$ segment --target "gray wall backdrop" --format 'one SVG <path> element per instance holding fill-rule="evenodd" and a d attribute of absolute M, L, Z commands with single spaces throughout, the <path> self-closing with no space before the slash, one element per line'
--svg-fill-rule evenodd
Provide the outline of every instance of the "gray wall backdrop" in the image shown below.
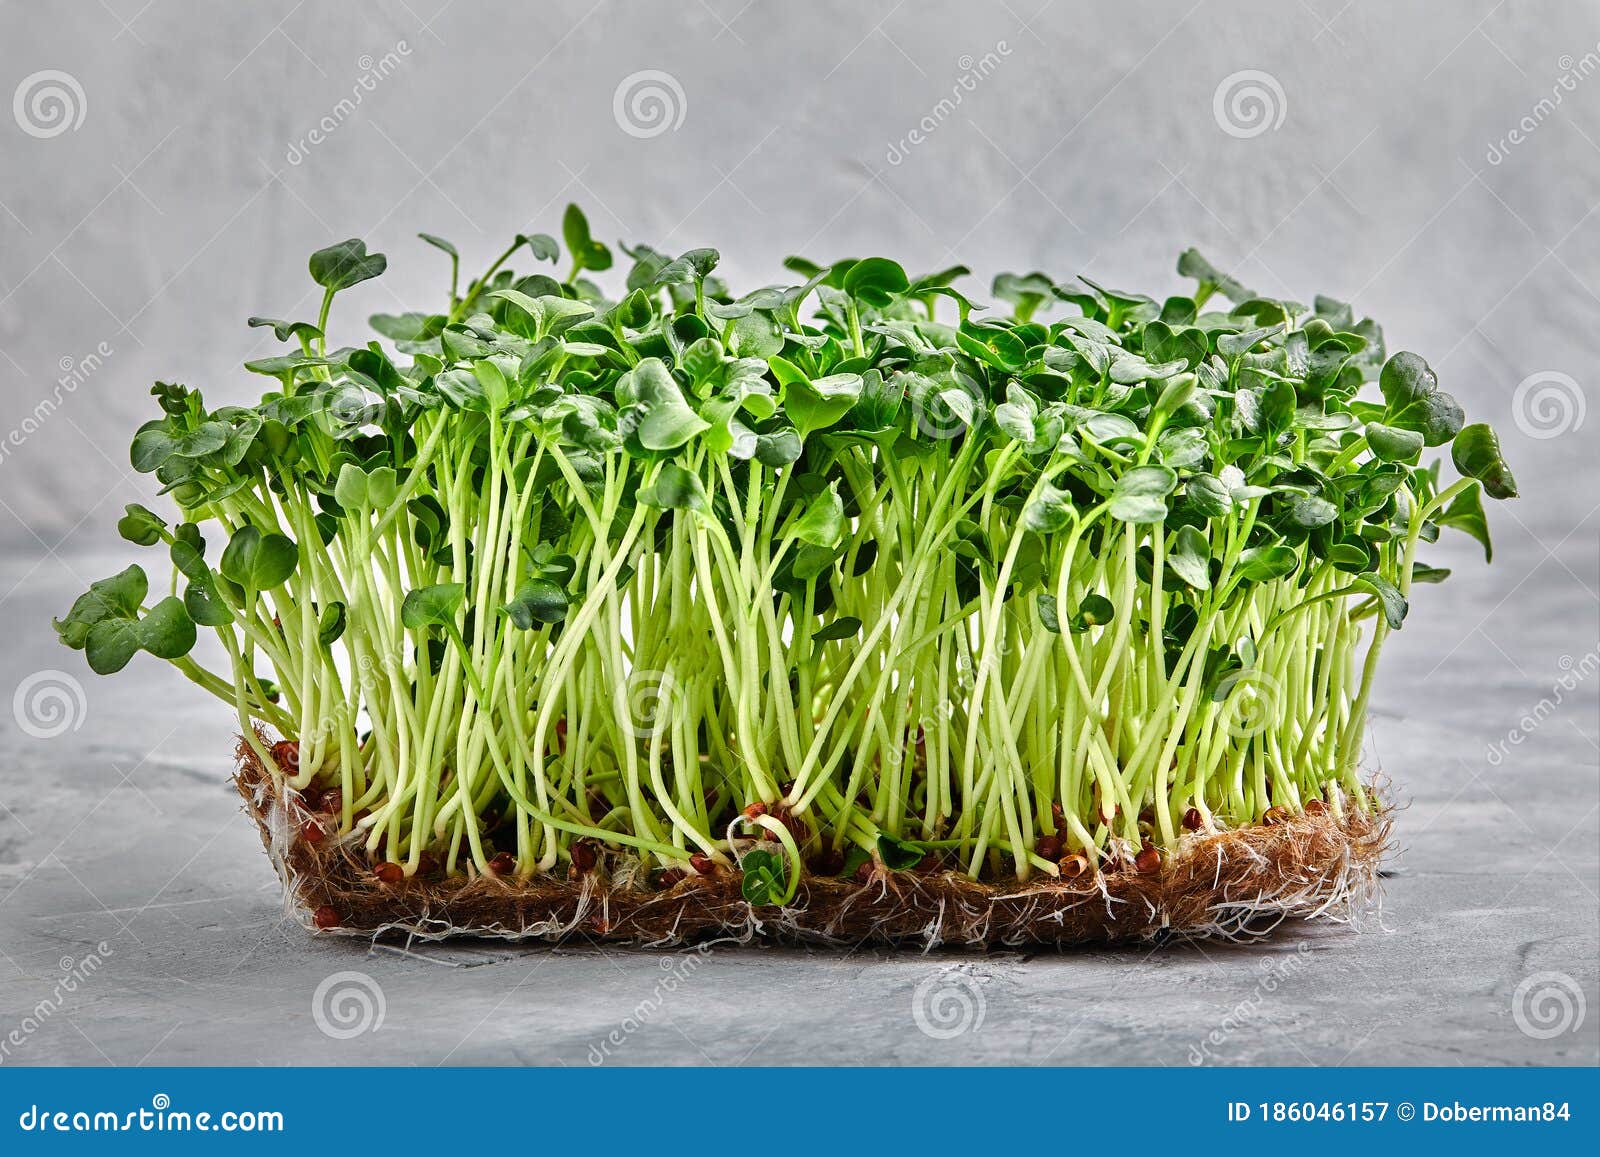
<path fill-rule="evenodd" d="M 782 256 L 800 250 L 822 259 L 882 250 L 918 267 L 962 259 L 980 273 L 1035 267 L 1155 292 L 1176 284 L 1172 258 L 1190 242 L 1269 293 L 1343 296 L 1384 323 L 1394 346 L 1420 350 L 1467 405 L 1503 430 L 1528 495 L 1514 516 L 1530 528 L 1570 530 L 1574 489 L 1590 474 L 1600 417 L 1549 439 L 1527 436 L 1513 407 L 1519 382 L 1544 373 L 1521 397 L 1528 428 L 1568 427 L 1595 384 L 1600 271 L 1600 70 L 1600 7 L 1593 3 L 1045 3 L 571 2 L 198 3 L 179 0 L 38 3 L 2 5 L 0 142 L 0 543 L 22 551 L 70 551 L 109 534 L 122 505 L 146 491 L 126 470 L 127 436 L 150 412 L 149 381 L 178 378 L 221 400 L 260 389 L 237 365 L 275 343 L 242 325 L 247 315 L 302 316 L 314 310 L 304 257 L 328 241 L 358 234 L 391 256 L 391 273 L 341 300 L 338 321 L 435 298 L 442 263 L 412 236 L 421 229 L 452 237 L 477 267 L 518 230 L 557 229 L 565 201 L 582 201 L 601 235 L 676 249 L 715 244 L 739 281 L 778 280 Z M 648 91 L 633 113 L 619 84 L 652 69 L 672 111 L 655 123 Z"/>

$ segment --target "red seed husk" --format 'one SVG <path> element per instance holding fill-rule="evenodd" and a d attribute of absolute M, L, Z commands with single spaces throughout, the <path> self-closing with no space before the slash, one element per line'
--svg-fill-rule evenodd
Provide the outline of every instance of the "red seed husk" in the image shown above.
<path fill-rule="evenodd" d="M 1200 830 L 1204 822 L 1202 814 L 1197 807 L 1190 807 L 1185 812 L 1182 822 L 1185 829 L 1192 832 Z"/>
<path fill-rule="evenodd" d="M 1270 825 L 1276 825 L 1284 823 L 1291 817 L 1287 809 L 1281 806 L 1274 806 L 1267 809 L 1263 817 L 1263 823 Z"/>
<path fill-rule="evenodd" d="M 690 865 L 696 874 L 703 876 L 714 874 L 716 870 L 716 863 L 707 855 L 703 853 L 696 853 L 690 857 Z"/>
<path fill-rule="evenodd" d="M 270 749 L 270 753 L 274 762 L 285 775 L 292 776 L 298 773 L 299 767 L 299 746 L 297 742 L 292 740 L 282 740 L 273 744 Z"/>
<path fill-rule="evenodd" d="M 500 852 L 489 860 L 488 869 L 491 874 L 498 876 L 509 876 L 515 871 L 516 865 L 515 857 L 509 852 Z"/>
<path fill-rule="evenodd" d="M 398 884 L 404 880 L 405 874 L 403 866 L 397 862 L 387 861 L 374 866 L 373 875 L 379 882 L 386 884 Z"/>
<path fill-rule="evenodd" d="M 1039 839 L 1036 846 L 1036 852 L 1042 858 L 1048 860 L 1060 860 L 1062 853 L 1062 845 L 1059 837 L 1052 835 L 1046 835 Z"/>
<path fill-rule="evenodd" d="M 329 929 L 339 927 L 341 920 L 336 910 L 331 905 L 324 905 L 317 908 L 313 916 L 313 924 L 320 929 Z"/>
<path fill-rule="evenodd" d="M 1072 853 L 1059 858 L 1058 866 L 1063 879 L 1077 879 L 1090 871 L 1090 864 L 1087 858 L 1080 854 Z"/>
<path fill-rule="evenodd" d="M 1158 849 L 1152 845 L 1146 844 L 1135 857 L 1135 868 L 1140 874 L 1153 875 L 1159 872 L 1161 865 L 1161 855 Z"/>

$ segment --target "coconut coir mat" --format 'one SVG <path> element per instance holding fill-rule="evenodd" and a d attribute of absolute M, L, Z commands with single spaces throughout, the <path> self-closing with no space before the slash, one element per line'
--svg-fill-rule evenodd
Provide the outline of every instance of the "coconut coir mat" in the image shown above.
<path fill-rule="evenodd" d="M 552 876 L 523 882 L 490 875 L 382 883 L 350 839 L 309 841 L 303 833 L 313 814 L 265 770 L 249 745 L 240 742 L 236 783 L 299 920 L 319 932 L 432 939 L 461 936 L 558 941 L 607 941 L 661 947 L 716 940 L 989 948 L 1059 946 L 1191 937 L 1254 938 L 1292 919 L 1351 920 L 1376 901 L 1379 865 L 1389 841 L 1389 811 L 1305 814 L 1269 824 L 1218 833 L 1189 835 L 1154 873 L 1123 870 L 1007 886 L 980 882 L 958 873 L 877 872 L 869 881 L 807 876 L 789 907 L 755 907 L 743 899 L 735 872 L 690 876 L 666 888 L 652 888 L 636 859 L 612 855 L 595 871 L 575 881 Z"/>

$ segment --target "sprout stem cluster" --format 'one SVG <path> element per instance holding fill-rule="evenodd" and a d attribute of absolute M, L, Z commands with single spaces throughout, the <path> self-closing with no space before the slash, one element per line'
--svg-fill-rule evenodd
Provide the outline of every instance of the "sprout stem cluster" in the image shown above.
<path fill-rule="evenodd" d="M 738 869 L 754 902 L 785 902 L 803 874 L 941 866 L 989 881 L 1107 870 L 1171 853 L 1187 833 L 1234 828 L 1304 811 L 1370 808 L 1359 770 L 1365 719 L 1381 649 L 1405 618 L 1414 585 L 1445 577 L 1417 556 L 1447 526 L 1490 544 L 1480 496 L 1511 497 L 1516 488 L 1489 427 L 1469 424 L 1420 356 L 1386 353 L 1378 326 L 1328 298 L 1308 306 L 1259 296 L 1188 250 L 1178 264 L 1194 287 L 1163 300 L 1033 273 L 996 278 L 997 312 L 954 289 L 961 267 L 915 279 L 887 258 L 787 265 L 803 282 L 734 296 L 716 275 L 714 250 L 670 256 L 639 245 L 618 298 L 588 279 L 614 262 L 574 207 L 564 225 L 569 274 L 511 272 L 513 260 L 560 261 L 554 238 L 525 235 L 464 289 L 452 246 L 450 294 L 440 311 L 373 317 L 381 341 L 335 348 L 326 335 L 335 295 L 384 271 L 385 259 L 352 239 L 310 258 L 324 300 L 316 324 L 261 318 L 290 352 L 246 364 L 272 384 L 257 406 L 208 409 L 198 391 L 158 382 L 160 414 L 134 437 L 133 466 L 158 478 L 178 517 L 130 506 L 121 533 L 171 559 L 171 587 L 153 594 L 140 566 L 93 585 L 56 627 L 102 673 L 147 651 L 229 704 L 260 759 L 326 813 L 326 832 L 407 875 L 583 873 L 609 848 L 678 876 Z M 1424 451 L 1448 446 L 1458 478 L 1446 482 Z"/>

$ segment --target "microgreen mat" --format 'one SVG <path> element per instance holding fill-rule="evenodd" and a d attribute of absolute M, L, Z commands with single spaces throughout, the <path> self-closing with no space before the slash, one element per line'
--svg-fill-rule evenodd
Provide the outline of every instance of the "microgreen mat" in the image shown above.
<path fill-rule="evenodd" d="M 378 340 L 339 346 L 328 331 L 335 296 L 385 271 L 386 259 L 353 239 L 313 254 L 309 273 L 324 292 L 316 321 L 253 318 L 284 350 L 244 365 L 269 387 L 257 405 L 209 408 L 197 389 L 157 383 L 159 414 L 132 439 L 133 467 L 155 477 L 174 516 L 131 505 L 119 530 L 172 564 L 156 591 L 138 565 L 91 586 L 56 628 L 98 673 L 118 672 L 142 650 L 227 702 L 258 758 L 325 815 L 317 833 L 366 854 L 381 876 L 581 874 L 620 850 L 673 877 L 737 870 L 752 904 L 787 902 L 804 875 L 941 866 L 989 881 L 1157 864 L 1190 832 L 1241 828 L 1290 814 L 1372 808 L 1359 757 L 1377 662 L 1420 585 L 1447 577 L 1418 556 L 1446 528 L 1491 545 L 1482 502 L 1517 493 L 1491 428 L 1472 424 L 1416 353 L 1387 354 L 1379 326 L 1328 297 L 1306 304 L 1260 296 L 1189 249 L 1177 262 L 1188 288 L 1164 299 L 1036 273 L 995 277 L 990 308 L 966 296 L 961 266 L 915 277 L 889 258 L 785 264 L 800 283 L 732 293 L 708 248 L 671 256 L 640 244 L 616 261 L 572 206 L 562 238 L 523 234 L 481 277 L 462 283 L 456 248 L 424 234 L 449 259 L 450 289 L 439 310 L 372 316 Z"/>

